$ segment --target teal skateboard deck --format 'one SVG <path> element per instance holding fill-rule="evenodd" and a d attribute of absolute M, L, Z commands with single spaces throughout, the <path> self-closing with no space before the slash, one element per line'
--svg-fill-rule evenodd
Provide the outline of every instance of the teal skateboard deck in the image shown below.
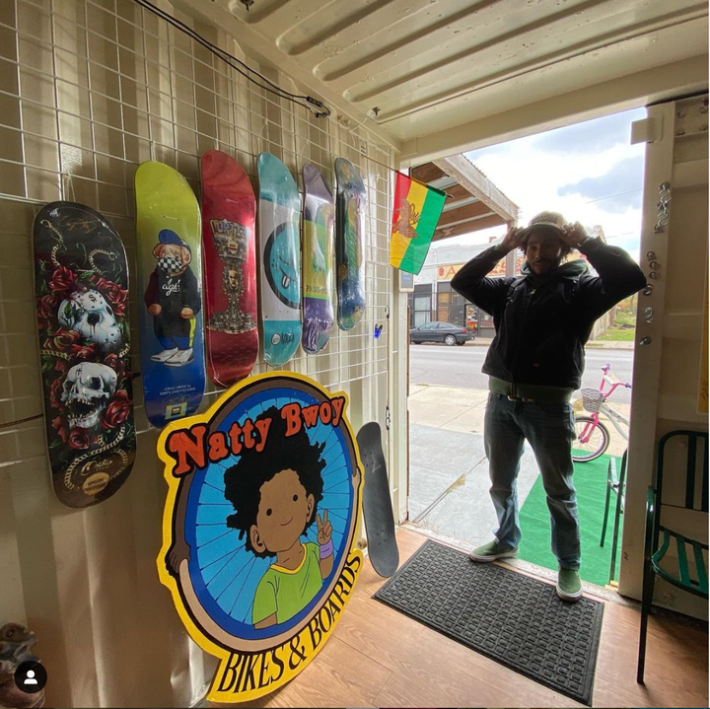
<path fill-rule="evenodd" d="M 370 422 L 362 427 L 357 435 L 357 440 L 360 458 L 364 468 L 363 510 L 367 534 L 369 558 L 376 572 L 383 577 L 391 577 L 399 566 L 399 556 L 395 533 L 395 524 L 386 465 L 381 437 L 381 429 L 378 423 Z"/>
<path fill-rule="evenodd" d="M 302 170 L 304 185 L 303 234 L 303 330 L 302 347 L 309 354 L 315 354 L 324 349 L 329 340 L 334 322 L 332 301 L 333 297 L 332 274 L 334 220 L 334 209 L 332 193 L 320 172 L 312 164 L 306 164 Z"/>
<path fill-rule="evenodd" d="M 337 181 L 336 220 L 336 263 L 338 310 L 338 324 L 341 330 L 351 330 L 356 326 L 364 313 L 366 301 L 364 281 L 365 277 L 364 247 L 365 235 L 365 212 L 366 200 L 364 184 L 356 168 L 348 161 L 343 158 L 338 158 L 334 161 Z"/>
<path fill-rule="evenodd" d="M 259 196 L 259 249 L 261 256 L 261 306 L 263 329 L 264 361 L 272 367 L 280 367 L 289 361 L 295 354 L 299 346 L 302 334 L 301 315 L 301 268 L 299 226 L 300 198 L 296 184 L 289 170 L 280 160 L 270 153 L 261 153 L 258 158 Z"/>
<path fill-rule="evenodd" d="M 132 468 L 136 452 L 136 439 L 133 412 L 128 314 L 128 271 L 124 247 L 117 233 L 103 216 L 89 207 L 73 202 L 54 202 L 44 207 L 36 217 L 34 228 L 36 302 L 44 394 L 45 424 L 54 493 L 63 504 L 74 509 L 88 507 L 111 497 L 125 482 Z"/>
<path fill-rule="evenodd" d="M 168 165 L 156 162 L 145 162 L 138 168 L 135 178 L 139 290 L 143 299 L 140 309 L 141 321 L 141 363 L 146 415 L 153 426 L 162 428 L 167 421 L 193 413 L 201 403 L 205 382 L 201 288 L 201 224 L 199 207 L 193 191 L 183 176 Z"/>

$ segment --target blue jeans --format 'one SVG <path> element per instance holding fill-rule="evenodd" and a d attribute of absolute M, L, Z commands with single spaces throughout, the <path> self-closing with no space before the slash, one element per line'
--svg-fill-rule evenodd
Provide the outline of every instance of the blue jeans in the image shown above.
<path fill-rule="evenodd" d="M 172 349 L 177 348 L 180 350 L 187 350 L 190 346 L 190 341 L 189 337 L 162 337 L 158 338 L 161 345 L 164 349 Z"/>
<path fill-rule="evenodd" d="M 517 483 L 524 440 L 530 443 L 540 469 L 550 515 L 552 550 L 562 568 L 578 569 L 581 562 L 579 522 L 575 490 L 572 479 L 573 467 L 571 445 L 575 437 L 573 414 L 571 404 L 515 402 L 500 394 L 490 392 L 485 417 L 484 440 L 492 485 L 490 491 L 497 515 L 499 527 L 495 534 L 498 543 L 506 547 L 517 548 L 521 539 L 517 493 Z"/>

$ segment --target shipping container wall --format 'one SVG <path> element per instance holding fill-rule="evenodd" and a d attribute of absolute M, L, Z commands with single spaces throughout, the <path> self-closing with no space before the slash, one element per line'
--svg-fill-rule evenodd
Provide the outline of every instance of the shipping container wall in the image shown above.
<path fill-rule="evenodd" d="M 624 504 L 624 528 L 619 587 L 620 593 L 640 599 L 642 592 L 645 523 L 648 486 L 655 481 L 658 442 L 664 434 L 677 430 L 708 431 L 707 380 L 708 355 L 703 349 L 703 331 L 707 324 L 708 233 L 708 94 L 650 106 L 647 121 L 638 125 L 657 131 L 654 140 L 647 142 L 644 185 L 644 206 L 640 264 L 647 275 L 649 287 L 639 292 L 634 363 L 634 392 L 632 401 L 627 493 Z M 702 466 L 707 464 L 707 447 L 693 459 L 686 443 L 677 440 L 669 444 L 664 461 L 663 503 L 667 505 L 661 517 L 663 524 L 690 539 L 708 544 L 708 520 L 699 503 L 703 499 L 707 508 L 707 489 L 702 489 Z M 708 602 L 658 578 L 655 586 L 654 603 L 702 619 L 708 619 Z M 686 499 L 685 480 L 687 464 L 695 460 L 695 509 L 684 510 Z M 661 565 L 676 574 L 679 553 L 673 542 Z M 707 568 L 707 550 L 703 559 Z"/>

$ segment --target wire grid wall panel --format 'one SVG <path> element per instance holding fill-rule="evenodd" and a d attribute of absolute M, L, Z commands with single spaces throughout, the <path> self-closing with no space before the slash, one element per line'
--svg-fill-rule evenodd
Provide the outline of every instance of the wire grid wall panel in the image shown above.
<path fill-rule="evenodd" d="M 334 189 L 333 159 L 344 156 L 358 167 L 367 190 L 365 268 L 367 307 L 359 326 L 346 333 L 335 328 L 325 351 L 312 357 L 300 351 L 284 369 L 306 373 L 334 392 L 345 391 L 350 397 L 350 419 L 355 430 L 371 419 L 384 424 L 392 349 L 389 323 L 392 285 L 388 243 L 393 180 L 391 151 L 359 127 L 350 127 L 334 119 L 316 119 L 310 111 L 251 84 L 199 44 L 130 0 L 1 0 L 0 5 L 0 205 L 0 424 L 42 413 L 42 401 L 33 286 L 33 220 L 42 205 L 59 198 L 84 203 L 100 211 L 114 224 L 126 248 L 131 279 L 130 308 L 133 372 L 140 372 L 139 310 L 143 295 L 137 292 L 133 178 L 138 164 L 149 159 L 164 162 L 181 171 L 199 197 L 199 158 L 206 150 L 218 148 L 237 158 L 257 188 L 256 161 L 259 152 L 270 151 L 286 163 L 302 189 L 301 169 L 308 161 L 318 167 Z M 212 672 L 213 662 L 188 641 L 156 572 L 165 488 L 155 452 L 157 431 L 149 425 L 143 411 L 141 379 L 134 381 L 139 456 L 127 484 L 111 500 L 79 513 L 66 510 L 53 500 L 42 420 L 0 429 L 0 624 L 11 620 L 28 623 L 39 636 L 37 650 L 50 672 L 49 701 L 57 705 L 177 705 L 188 703 Z M 255 66 L 230 37 L 175 14 L 209 40 Z M 285 88 L 297 88 L 282 74 L 263 68 L 270 78 Z M 208 383 L 203 409 L 220 393 Z M 260 354 L 254 373 L 269 371 Z M 375 325 L 383 326 L 379 339 L 374 337 Z"/>

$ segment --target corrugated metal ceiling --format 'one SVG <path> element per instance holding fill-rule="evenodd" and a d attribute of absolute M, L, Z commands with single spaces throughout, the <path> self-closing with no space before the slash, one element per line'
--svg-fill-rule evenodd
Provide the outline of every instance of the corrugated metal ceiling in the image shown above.
<path fill-rule="evenodd" d="M 324 97 L 350 107 L 357 116 L 368 116 L 397 142 L 432 134 L 484 117 L 638 72 L 707 53 L 708 2 L 695 0 L 256 0 L 248 11 L 243 0 L 184 0 L 222 24 L 228 14 L 237 20 L 241 30 L 237 37 L 255 46 L 266 58 L 321 89 Z"/>

